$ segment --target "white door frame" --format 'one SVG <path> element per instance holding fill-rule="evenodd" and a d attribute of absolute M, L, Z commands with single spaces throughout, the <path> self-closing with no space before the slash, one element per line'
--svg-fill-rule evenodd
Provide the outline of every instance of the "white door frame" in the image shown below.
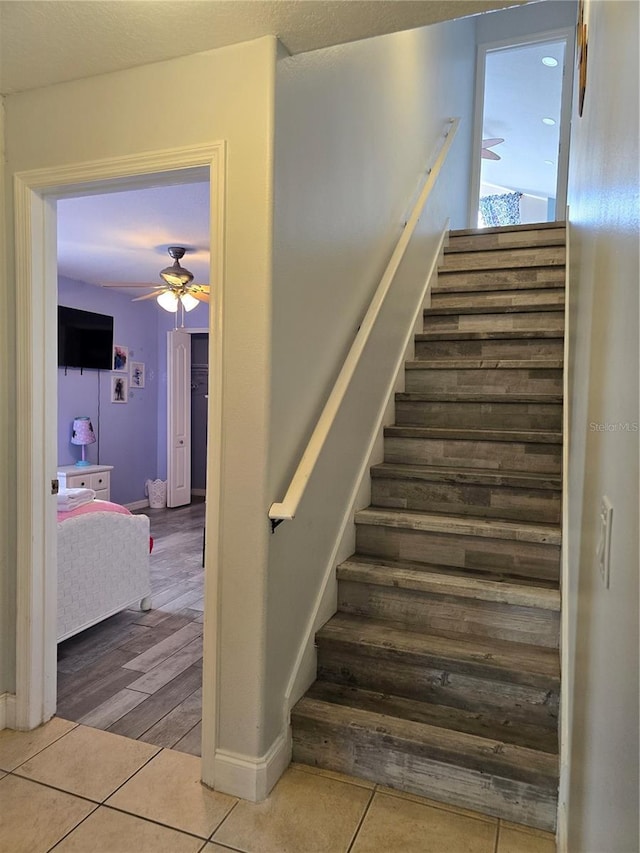
<path fill-rule="evenodd" d="M 480 153 L 482 145 L 485 78 L 486 56 L 489 52 L 551 41 L 566 40 L 565 61 L 562 87 L 560 133 L 556 187 L 556 217 L 566 211 L 569 156 L 569 147 L 571 123 L 573 88 L 574 50 L 575 28 L 564 27 L 528 36 L 513 37 L 493 42 L 484 42 L 477 45 L 476 76 L 472 146 L 471 183 L 469 201 L 468 228 L 477 228 L 481 170 L 481 160 Z"/>
<path fill-rule="evenodd" d="M 206 523 L 210 531 L 217 531 L 219 521 L 222 433 L 222 363 L 224 300 L 224 255 L 225 143 L 221 141 L 205 146 L 194 146 L 15 173 L 14 191 L 17 370 L 17 542 L 16 685 L 15 727 L 26 731 L 43 723 L 56 712 L 56 625 L 57 621 L 56 508 L 50 485 L 57 472 L 57 440 L 50 422 L 56 422 L 56 316 L 57 288 L 56 199 L 64 197 L 102 193 L 117 189 L 136 188 L 154 183 L 182 183 L 193 178 L 195 170 L 206 171 L 210 184 L 210 276 L 212 299 L 209 324 L 212 370 L 209 398 L 210 450 L 207 463 L 209 488 Z M 211 546 L 206 553 L 204 651 L 202 777 L 206 784 L 214 787 L 214 759 L 218 726 L 218 704 L 219 548 Z M 209 542 L 220 542 L 221 537 L 214 532 Z"/>

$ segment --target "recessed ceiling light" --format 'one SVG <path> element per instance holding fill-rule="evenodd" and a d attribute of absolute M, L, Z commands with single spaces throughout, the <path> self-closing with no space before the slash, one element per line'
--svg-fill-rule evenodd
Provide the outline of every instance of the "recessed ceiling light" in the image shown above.
<path fill-rule="evenodd" d="M 549 117 L 546 117 L 542 118 L 542 121 L 545 125 L 552 126 L 556 124 L 555 120 Z"/>
<path fill-rule="evenodd" d="M 558 66 L 558 62 L 554 57 L 548 56 L 544 56 L 541 61 L 544 65 L 548 67 L 554 67 Z"/>
<path fill-rule="evenodd" d="M 554 165 L 554 161 L 550 160 L 546 160 L 543 162 L 547 165 L 552 166 Z"/>

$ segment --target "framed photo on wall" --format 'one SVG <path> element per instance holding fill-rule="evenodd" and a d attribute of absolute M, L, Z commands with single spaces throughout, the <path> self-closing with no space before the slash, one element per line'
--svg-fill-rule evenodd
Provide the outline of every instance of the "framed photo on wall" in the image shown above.
<path fill-rule="evenodd" d="M 111 378 L 111 403 L 128 403 L 128 384 L 127 377 L 123 375 L 113 375 Z"/>
<path fill-rule="evenodd" d="M 137 388 L 145 388 L 145 364 L 141 362 L 132 361 L 130 367 L 130 384 L 132 389 Z"/>
<path fill-rule="evenodd" d="M 129 353 L 127 347 L 121 345 L 113 344 L 112 370 L 116 372 L 129 372 Z"/>

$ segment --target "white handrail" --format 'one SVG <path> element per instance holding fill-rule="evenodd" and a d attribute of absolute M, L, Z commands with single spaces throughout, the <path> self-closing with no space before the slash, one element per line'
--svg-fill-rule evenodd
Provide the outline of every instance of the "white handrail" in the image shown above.
<path fill-rule="evenodd" d="M 282 521 L 294 518 L 307 485 L 345 395 L 390 287 L 403 258 L 410 239 L 415 229 L 427 199 L 436 181 L 457 130 L 460 118 L 453 118 L 448 121 L 449 125 L 433 165 L 429 170 L 422 190 L 395 248 L 351 347 L 282 502 L 272 504 L 268 513 L 273 529 Z"/>

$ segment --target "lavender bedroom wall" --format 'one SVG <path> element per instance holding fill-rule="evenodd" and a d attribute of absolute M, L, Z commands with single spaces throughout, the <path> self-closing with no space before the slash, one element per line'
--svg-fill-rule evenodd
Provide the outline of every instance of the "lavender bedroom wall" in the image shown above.
<path fill-rule="evenodd" d="M 160 383 L 158 367 L 158 318 L 160 313 L 157 306 L 146 303 L 132 303 L 129 296 L 63 277 L 58 278 L 58 304 L 114 316 L 114 343 L 128 347 L 130 360 L 144 362 L 146 370 L 145 388 L 129 390 L 127 404 L 115 404 L 110 402 L 110 372 L 92 370 L 58 369 L 58 464 L 63 465 L 73 464 L 80 456 L 81 449 L 70 444 L 72 419 L 76 416 L 87 415 L 91 418 L 98 442 L 86 448 L 89 462 L 113 465 L 111 480 L 111 500 L 126 504 L 144 499 L 145 480 L 161 476 L 157 469 L 158 447 L 158 391 Z M 166 422 L 164 429 L 166 446 Z"/>

